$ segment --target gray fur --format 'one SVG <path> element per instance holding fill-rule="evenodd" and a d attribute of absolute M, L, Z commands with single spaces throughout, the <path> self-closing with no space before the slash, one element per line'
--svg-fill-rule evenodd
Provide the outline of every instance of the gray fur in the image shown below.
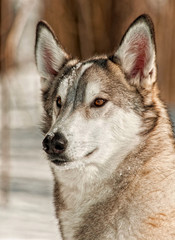
<path fill-rule="evenodd" d="M 58 156 L 48 156 L 49 161 L 62 157 L 68 162 L 63 165 L 56 166 L 51 162 L 51 169 L 53 173 L 55 186 L 54 191 L 54 197 L 56 216 L 59 220 L 63 240 L 129 240 L 175 239 L 175 233 L 175 146 L 172 128 L 164 103 L 160 100 L 158 86 L 156 80 L 155 50 L 154 33 L 152 22 L 148 16 L 143 15 L 134 22 L 128 30 L 132 36 L 132 27 L 137 32 L 141 24 L 147 29 L 146 33 L 151 40 L 148 44 L 152 44 L 148 64 L 149 66 L 141 64 L 138 74 L 131 79 L 123 66 L 124 61 L 120 55 L 125 49 L 121 51 L 116 51 L 113 57 L 101 56 L 92 58 L 82 62 L 66 58 L 57 75 L 50 79 L 48 85 L 42 91 L 42 97 L 44 109 L 43 128 L 43 134 L 54 134 L 58 132 L 64 135 L 68 142 L 68 148 Z M 97 97 L 107 98 L 107 103 L 102 108 L 95 108 L 93 104 Z M 55 100 L 59 94 L 62 98 L 62 109 L 56 109 Z M 124 48 L 126 33 L 120 45 L 120 49 Z M 142 66 L 151 71 L 143 71 Z"/>

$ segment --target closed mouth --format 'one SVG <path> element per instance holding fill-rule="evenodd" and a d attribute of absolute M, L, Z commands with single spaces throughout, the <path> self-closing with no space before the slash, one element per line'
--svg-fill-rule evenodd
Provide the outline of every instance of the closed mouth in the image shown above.
<path fill-rule="evenodd" d="M 89 153 L 84 156 L 87 157 L 88 157 L 94 153 L 98 148 L 96 148 L 90 152 Z"/>
<path fill-rule="evenodd" d="M 58 166 L 64 166 L 72 162 L 73 161 L 68 161 L 67 159 L 61 158 L 53 158 L 55 159 L 52 158 L 50 159 L 52 163 Z M 85 157 L 88 157 L 92 155 L 98 148 L 95 148 L 95 149 L 86 154 Z"/>
<path fill-rule="evenodd" d="M 51 162 L 58 166 L 60 166 L 65 165 L 69 163 L 70 162 L 64 159 L 53 159 L 55 160 L 51 160 Z"/>

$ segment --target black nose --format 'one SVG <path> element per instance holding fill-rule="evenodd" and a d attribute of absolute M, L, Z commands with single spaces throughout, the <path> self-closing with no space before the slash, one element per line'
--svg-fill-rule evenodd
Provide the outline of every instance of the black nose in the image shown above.
<path fill-rule="evenodd" d="M 43 148 L 46 153 L 51 154 L 59 154 L 63 153 L 66 149 L 67 145 L 67 141 L 65 137 L 60 133 L 56 133 L 53 135 L 54 134 L 50 135 L 48 133 L 44 139 L 42 145 L 43 143 Z"/>

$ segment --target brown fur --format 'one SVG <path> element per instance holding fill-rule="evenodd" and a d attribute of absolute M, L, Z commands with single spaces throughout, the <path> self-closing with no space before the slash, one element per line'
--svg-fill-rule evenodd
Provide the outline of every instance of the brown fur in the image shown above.
<path fill-rule="evenodd" d="M 55 183 L 54 192 L 54 197 L 56 216 L 59 220 L 61 233 L 64 240 L 118 240 L 122 239 L 151 240 L 167 240 L 175 239 L 175 143 L 172 128 L 166 108 L 164 104 L 160 99 L 158 86 L 156 81 L 151 84 L 143 85 L 137 81 L 130 81 L 129 76 L 125 72 L 119 59 L 115 56 L 109 58 L 105 56 L 99 56 L 83 62 L 81 64 L 93 63 L 80 77 L 76 91 L 76 98 L 79 93 L 80 97 L 73 107 L 73 111 L 78 111 L 84 116 L 86 120 L 93 119 L 100 117 L 99 113 L 94 114 L 91 107 L 85 104 L 81 99 L 82 94 L 81 89 L 95 79 L 105 91 L 109 101 L 113 102 L 114 106 L 122 109 L 126 112 L 132 111 L 143 121 L 139 135 L 141 142 L 124 157 L 111 176 L 93 184 L 92 189 L 87 195 L 86 191 L 87 183 L 81 193 L 77 186 L 68 186 L 62 179 L 57 177 L 56 171 L 52 169 Z M 64 76 L 68 76 L 74 66 L 75 67 L 78 61 L 67 60 L 62 67 L 57 76 L 53 78 L 48 88 L 43 90 L 42 95 L 42 99 L 44 104 L 43 133 L 46 134 L 50 129 L 52 125 L 53 107 L 59 85 Z M 73 222 L 70 228 L 72 232 L 72 239 L 67 239 L 65 229 L 69 229 L 66 222 L 69 217 L 77 222 Z M 76 194 L 83 195 L 84 192 L 85 197 L 79 200 L 78 206 L 74 203 L 69 194 L 75 198 Z M 154 29 L 148 16 L 146 21 L 150 26 L 151 41 L 154 43 Z M 103 117 L 107 121 L 113 110 L 111 108 Z M 64 192 L 67 186 L 67 188 L 66 196 Z M 72 181 L 76 180 L 75 175 Z M 150 72 L 150 77 L 152 77 L 152 72 Z M 99 195 L 104 192 L 104 196 Z"/>

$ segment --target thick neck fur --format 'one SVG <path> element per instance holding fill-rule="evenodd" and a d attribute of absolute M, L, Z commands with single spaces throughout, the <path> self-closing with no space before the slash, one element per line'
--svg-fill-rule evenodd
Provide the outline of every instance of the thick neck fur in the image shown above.
<path fill-rule="evenodd" d="M 118 212 L 118 218 L 121 218 L 128 203 L 126 205 L 126 199 L 130 199 L 134 193 L 135 186 L 143 176 L 150 173 L 150 167 L 152 164 L 154 169 L 159 168 L 160 172 L 172 162 L 172 155 L 174 159 L 174 139 L 172 133 L 172 128 L 165 108 L 162 108 L 162 103 L 160 100 L 156 106 L 158 116 L 158 120 L 154 130 L 149 133 L 140 144 L 121 161 L 121 163 L 112 175 L 102 178 L 97 175 L 97 177 L 91 181 L 90 176 L 86 176 L 85 172 L 81 170 L 76 170 L 76 173 L 71 174 L 70 179 L 65 179 L 62 181 L 54 172 L 55 178 L 55 198 L 56 214 L 60 222 L 60 226 L 63 237 L 64 240 L 73 239 L 79 240 L 80 239 L 105 239 L 105 234 L 105 232 L 102 238 L 97 238 L 101 235 L 94 236 L 98 231 L 102 231 L 105 223 L 102 223 L 101 217 L 105 208 L 106 208 L 105 217 L 113 215 Z M 106 238 L 107 239 L 114 239 L 115 231 L 114 235 L 111 233 L 111 238 Z M 115 221 L 115 229 L 119 227 Z M 88 225 L 89 230 L 85 231 Z M 98 220 L 98 224 L 93 222 Z M 127 190 L 131 187 L 131 191 Z M 83 238 L 82 236 L 87 236 Z"/>

